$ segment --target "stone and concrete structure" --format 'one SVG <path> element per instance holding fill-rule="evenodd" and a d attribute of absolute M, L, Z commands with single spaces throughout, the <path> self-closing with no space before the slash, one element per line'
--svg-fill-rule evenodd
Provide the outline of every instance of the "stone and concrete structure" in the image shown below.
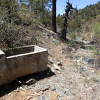
<path fill-rule="evenodd" d="M 21 48 L 11 49 L 4 51 L 0 50 L 0 85 L 10 82 L 15 79 L 19 77 L 33 73 L 42 71 L 46 70 L 47 66 L 48 58 L 48 51 L 46 49 L 39 47 L 35 45 L 29 45 L 31 46 L 26 46 Z"/>

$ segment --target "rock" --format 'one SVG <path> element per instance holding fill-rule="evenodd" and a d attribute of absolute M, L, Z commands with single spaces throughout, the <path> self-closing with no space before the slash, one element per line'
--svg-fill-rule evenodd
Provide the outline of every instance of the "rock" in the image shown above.
<path fill-rule="evenodd" d="M 100 84 L 100 80 L 98 80 L 98 84 Z"/>
<path fill-rule="evenodd" d="M 19 86 L 16 90 L 16 92 L 19 92 L 20 90 Z"/>
<path fill-rule="evenodd" d="M 54 67 L 51 67 L 51 71 L 54 72 L 55 72 Z"/>
<path fill-rule="evenodd" d="M 91 75 L 92 71 L 91 73 L 91 69 L 90 71 L 87 67 L 83 66 L 84 67 L 81 67 L 78 69 L 80 74 L 84 75 L 82 76 L 87 76 Z"/>
<path fill-rule="evenodd" d="M 61 71 L 58 71 L 58 74 L 61 74 Z"/>
<path fill-rule="evenodd" d="M 56 87 L 53 85 L 51 88 L 52 91 L 56 91 Z"/>
<path fill-rule="evenodd" d="M 56 45 L 58 44 L 58 41 L 56 39 L 52 38 L 52 42 Z"/>
<path fill-rule="evenodd" d="M 50 37 L 50 34 L 47 32 L 48 33 L 44 33 L 44 35 Z"/>
<path fill-rule="evenodd" d="M 50 56 L 48 58 L 49 64 L 53 64 L 54 59 Z"/>
<path fill-rule="evenodd" d="M 80 56 L 76 56 L 76 59 L 79 61 L 83 60 L 82 59 L 82 57 Z"/>
<path fill-rule="evenodd" d="M 59 66 L 55 64 L 53 64 L 54 69 L 57 70 L 61 70 L 60 66 Z"/>
<path fill-rule="evenodd" d="M 57 93 L 53 91 L 49 91 L 49 92 L 51 99 L 52 100 L 59 100 L 57 99 L 58 97 Z"/>
<path fill-rule="evenodd" d="M 65 94 L 59 89 L 57 89 L 56 91 L 59 96 L 61 97 Z"/>
<path fill-rule="evenodd" d="M 27 81 L 26 80 L 25 85 L 31 85 L 37 82 L 36 81 L 35 79 L 31 79 Z"/>
<path fill-rule="evenodd" d="M 47 44 L 43 39 L 41 42 L 42 44 L 47 45 Z"/>
<path fill-rule="evenodd" d="M 62 49 L 62 53 L 66 53 L 68 47 L 67 46 L 63 46 Z"/>
<path fill-rule="evenodd" d="M 85 68 L 83 67 L 81 67 L 78 69 L 80 74 L 83 74 L 85 70 Z"/>
<path fill-rule="evenodd" d="M 82 42 L 86 45 L 87 45 L 91 42 L 89 41 L 87 41 L 83 40 Z"/>
<path fill-rule="evenodd" d="M 89 59 L 88 62 L 89 64 L 93 65 L 94 63 L 94 59 Z"/>
<path fill-rule="evenodd" d="M 84 59 L 87 63 L 93 65 L 94 63 L 94 59 L 86 56 L 85 55 Z"/>
<path fill-rule="evenodd" d="M 61 89 L 61 92 L 67 96 L 70 96 L 71 95 L 69 91 L 67 90 L 69 89 L 63 88 L 65 89 Z"/>
<path fill-rule="evenodd" d="M 45 96 L 40 95 L 39 98 L 39 100 L 45 100 L 44 97 Z"/>

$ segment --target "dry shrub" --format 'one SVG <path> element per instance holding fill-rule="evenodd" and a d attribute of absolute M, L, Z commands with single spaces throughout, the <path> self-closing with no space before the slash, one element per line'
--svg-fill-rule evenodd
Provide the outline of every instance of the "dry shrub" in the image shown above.
<path fill-rule="evenodd" d="M 95 66 L 96 68 L 100 68 L 100 37 L 96 36 L 94 36 L 94 39 L 93 37 L 91 44 L 92 42 L 95 46 L 94 50 L 93 50 L 95 57 Z"/>
<path fill-rule="evenodd" d="M 96 68 L 100 68 L 100 55 L 96 57 L 95 62 L 95 66 Z"/>
<path fill-rule="evenodd" d="M 12 26 L 10 27 L 8 29 L 8 27 L 2 30 L 2 33 L 0 35 L 1 39 L 0 40 L 1 43 L 3 48 L 13 48 L 26 45 L 36 44 L 37 43 L 35 31 L 36 29 L 33 30 L 27 27 L 21 26 Z M 34 26 L 33 27 L 34 29 Z"/>
<path fill-rule="evenodd" d="M 37 30 L 38 32 L 38 22 L 35 18 L 34 12 L 28 11 L 30 10 L 26 7 L 22 6 L 16 7 L 18 8 L 11 12 L 15 12 L 12 15 L 11 23 L 9 23 L 7 17 L 8 19 L 7 10 L 5 8 L 0 6 L 0 13 L 1 11 L 0 16 L 0 48 L 13 48 L 26 45 L 33 45 L 37 43 L 37 39 L 38 35 Z M 17 13 L 14 11 L 17 10 Z"/>

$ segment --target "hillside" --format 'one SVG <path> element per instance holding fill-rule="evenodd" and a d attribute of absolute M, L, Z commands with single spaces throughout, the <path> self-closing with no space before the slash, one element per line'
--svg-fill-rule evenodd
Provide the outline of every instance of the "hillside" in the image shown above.
<path fill-rule="evenodd" d="M 62 43 L 59 39 L 55 38 L 56 35 L 51 32 L 45 31 L 44 29 L 43 34 L 41 34 L 41 38 L 37 39 L 41 42 L 38 45 L 42 47 L 47 48 L 49 53 L 48 60 L 48 69 L 44 72 L 34 74 L 19 78 L 11 83 L 7 85 L 0 87 L 0 93 L 1 97 L 0 100 L 28 100 L 26 99 L 35 100 L 43 100 L 41 99 L 47 100 L 45 99 L 52 100 L 64 100 L 69 99 L 73 100 L 78 99 L 76 100 L 92 99 L 99 100 L 100 98 L 99 94 L 100 90 L 99 83 L 100 85 L 100 70 L 95 68 L 92 63 L 93 58 L 92 53 L 90 50 L 78 48 L 72 48 L 70 44 Z M 32 82 L 28 84 L 28 83 L 30 80 L 34 80 Z"/>
<path fill-rule="evenodd" d="M 69 16 L 68 25 L 68 31 L 71 32 L 75 31 L 74 32 L 76 31 L 78 32 L 82 31 L 82 25 L 83 27 L 85 23 L 89 21 L 91 24 L 92 22 L 92 20 L 96 19 L 96 16 L 100 15 L 100 2 L 97 3 L 97 4 L 86 6 L 85 8 L 74 11 L 74 10 L 70 12 Z M 63 16 L 65 15 L 58 15 L 57 17 L 57 21 L 58 25 L 62 26 L 63 22 Z"/>

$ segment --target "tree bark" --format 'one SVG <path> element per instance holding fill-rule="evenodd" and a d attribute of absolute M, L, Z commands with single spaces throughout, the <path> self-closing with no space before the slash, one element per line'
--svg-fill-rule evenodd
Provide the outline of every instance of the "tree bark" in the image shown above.
<path fill-rule="evenodd" d="M 11 10 L 9 5 L 7 6 L 8 10 L 8 20 L 10 24 L 11 22 Z"/>
<path fill-rule="evenodd" d="M 42 22 L 44 25 L 44 1 L 42 0 Z"/>
<path fill-rule="evenodd" d="M 7 2 L 8 4 L 7 3 L 8 15 L 8 20 L 10 24 L 11 22 L 11 18 L 12 20 L 11 15 L 11 7 L 10 3 L 12 2 L 17 5 L 18 4 L 17 0 L 11 1 L 13 0 L 11 0 Z"/>
<path fill-rule="evenodd" d="M 53 5 L 52 12 L 52 29 L 54 33 L 55 31 L 55 34 L 57 30 L 56 29 L 56 0 L 52 0 Z"/>
<path fill-rule="evenodd" d="M 63 29 L 62 32 L 62 36 L 61 36 L 63 40 L 64 38 L 65 42 L 67 40 L 66 36 L 67 32 L 67 18 L 65 18 L 64 23 Z"/>

